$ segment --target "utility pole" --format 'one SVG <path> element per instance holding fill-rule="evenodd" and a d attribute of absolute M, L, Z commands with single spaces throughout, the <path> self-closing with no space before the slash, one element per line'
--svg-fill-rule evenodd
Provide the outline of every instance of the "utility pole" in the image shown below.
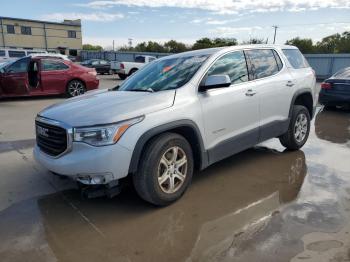
<path fill-rule="evenodd" d="M 114 39 L 112 45 L 113 49 L 113 53 L 115 50 L 115 43 Z"/>
<path fill-rule="evenodd" d="M 274 28 L 274 37 L 273 44 L 275 44 L 277 30 L 278 26 L 276 25 L 271 26 Z"/>
<path fill-rule="evenodd" d="M 128 44 L 131 49 L 132 46 L 132 40 L 134 39 L 130 38 L 128 40 Z"/>

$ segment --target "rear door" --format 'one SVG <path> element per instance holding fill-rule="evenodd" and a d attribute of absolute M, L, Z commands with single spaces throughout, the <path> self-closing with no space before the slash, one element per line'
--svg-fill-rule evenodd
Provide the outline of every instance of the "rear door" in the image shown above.
<path fill-rule="evenodd" d="M 288 126 L 288 118 L 291 100 L 294 92 L 293 85 L 293 81 L 290 73 L 284 66 L 279 54 L 274 49 L 253 49 L 244 51 L 249 60 L 252 76 L 252 81 L 255 85 L 256 91 L 259 94 L 260 130 L 259 140 L 262 141 L 282 134 Z"/>
<path fill-rule="evenodd" d="M 62 60 L 56 59 L 41 59 L 40 73 L 41 77 L 41 83 L 43 92 L 52 93 L 63 93 L 66 91 L 66 87 L 67 81 L 69 77 L 69 66 L 65 64 Z"/>
<path fill-rule="evenodd" d="M 255 91 L 254 86 L 248 79 L 248 73 L 246 61 L 243 51 L 235 51 L 226 54 L 217 59 L 210 68 L 205 77 L 212 75 L 228 75 L 231 80 L 231 86 L 226 88 L 220 88 L 204 91 L 199 93 L 199 98 L 202 108 L 206 137 L 206 141 L 209 151 L 210 164 L 254 145 L 258 143 L 259 125 L 259 94 Z"/>
<path fill-rule="evenodd" d="M 2 75 L 1 82 L 2 89 L 3 91 L 3 95 L 8 96 L 24 95 L 29 94 L 28 73 L 28 68 L 30 61 L 29 56 L 24 58 L 20 59 L 10 65 L 6 67 L 5 71 Z"/>

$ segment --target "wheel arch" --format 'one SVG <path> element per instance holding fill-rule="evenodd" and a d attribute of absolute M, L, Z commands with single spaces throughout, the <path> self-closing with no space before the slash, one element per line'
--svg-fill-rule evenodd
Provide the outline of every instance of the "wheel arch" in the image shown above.
<path fill-rule="evenodd" d="M 153 128 L 147 131 L 139 138 L 133 151 L 132 156 L 129 167 L 129 174 L 133 174 L 137 171 L 141 157 L 147 145 L 151 139 L 159 135 L 167 132 L 176 133 L 183 136 L 187 140 L 191 146 L 193 153 L 194 161 L 194 165 L 195 169 L 200 170 L 205 168 L 208 164 L 208 156 L 205 150 L 201 134 L 197 125 L 193 121 L 189 120 L 179 120 L 173 122 L 161 125 Z"/>
<path fill-rule="evenodd" d="M 294 95 L 292 99 L 290 108 L 289 113 L 289 120 L 291 117 L 294 104 L 295 105 L 300 105 L 305 106 L 308 110 L 311 118 L 313 118 L 314 114 L 313 97 L 312 92 L 308 89 L 303 89 L 298 91 L 294 94 Z"/>

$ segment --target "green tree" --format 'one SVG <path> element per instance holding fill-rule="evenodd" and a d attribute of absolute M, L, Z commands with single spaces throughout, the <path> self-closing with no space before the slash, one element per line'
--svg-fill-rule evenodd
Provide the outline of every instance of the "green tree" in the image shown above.
<path fill-rule="evenodd" d="M 192 47 L 193 50 L 216 47 L 231 46 L 237 45 L 237 40 L 234 38 L 217 38 L 213 39 L 207 38 L 202 38 L 198 40 L 197 40 Z"/>
<path fill-rule="evenodd" d="M 103 50 L 102 46 L 96 45 L 87 44 L 83 44 L 83 50 L 96 51 L 101 51 Z"/>
<path fill-rule="evenodd" d="M 189 50 L 187 46 L 184 43 L 178 42 L 174 40 L 170 40 L 164 44 L 164 48 L 168 51 L 167 52 L 173 53 L 177 53 L 184 52 Z"/>
<path fill-rule="evenodd" d="M 292 45 L 298 47 L 301 52 L 306 54 L 310 53 L 314 53 L 315 51 L 315 47 L 314 47 L 312 39 L 302 39 L 298 37 L 291 39 L 286 41 L 287 46 L 288 45 Z"/>

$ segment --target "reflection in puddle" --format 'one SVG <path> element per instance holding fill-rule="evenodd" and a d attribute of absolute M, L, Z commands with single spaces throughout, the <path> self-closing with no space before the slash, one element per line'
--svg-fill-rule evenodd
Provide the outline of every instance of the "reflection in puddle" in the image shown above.
<path fill-rule="evenodd" d="M 316 115 L 315 122 L 315 131 L 318 138 L 332 142 L 342 144 L 347 143 L 350 139 L 350 112 L 348 111 L 342 110 L 324 110 L 320 112 Z"/>
<path fill-rule="evenodd" d="M 263 148 L 257 148 L 245 152 L 222 162 L 197 175 L 188 193 L 179 201 L 169 207 L 157 208 L 149 205 L 137 198 L 135 193 L 130 190 L 125 192 L 116 199 L 111 200 L 101 199 L 82 201 L 78 196 L 76 191 L 63 191 L 66 201 L 62 201 L 62 197 L 60 193 L 44 197 L 39 200 L 39 205 L 49 246 L 59 260 L 70 261 L 82 260 L 91 261 L 102 258 L 106 261 L 161 261 L 165 256 L 167 261 L 182 261 L 188 258 L 193 261 L 210 261 L 210 258 L 228 248 L 237 234 L 250 224 L 269 216 L 280 208 L 282 203 L 287 203 L 294 200 L 298 194 L 306 174 L 305 156 L 302 151 L 281 153 Z"/>

